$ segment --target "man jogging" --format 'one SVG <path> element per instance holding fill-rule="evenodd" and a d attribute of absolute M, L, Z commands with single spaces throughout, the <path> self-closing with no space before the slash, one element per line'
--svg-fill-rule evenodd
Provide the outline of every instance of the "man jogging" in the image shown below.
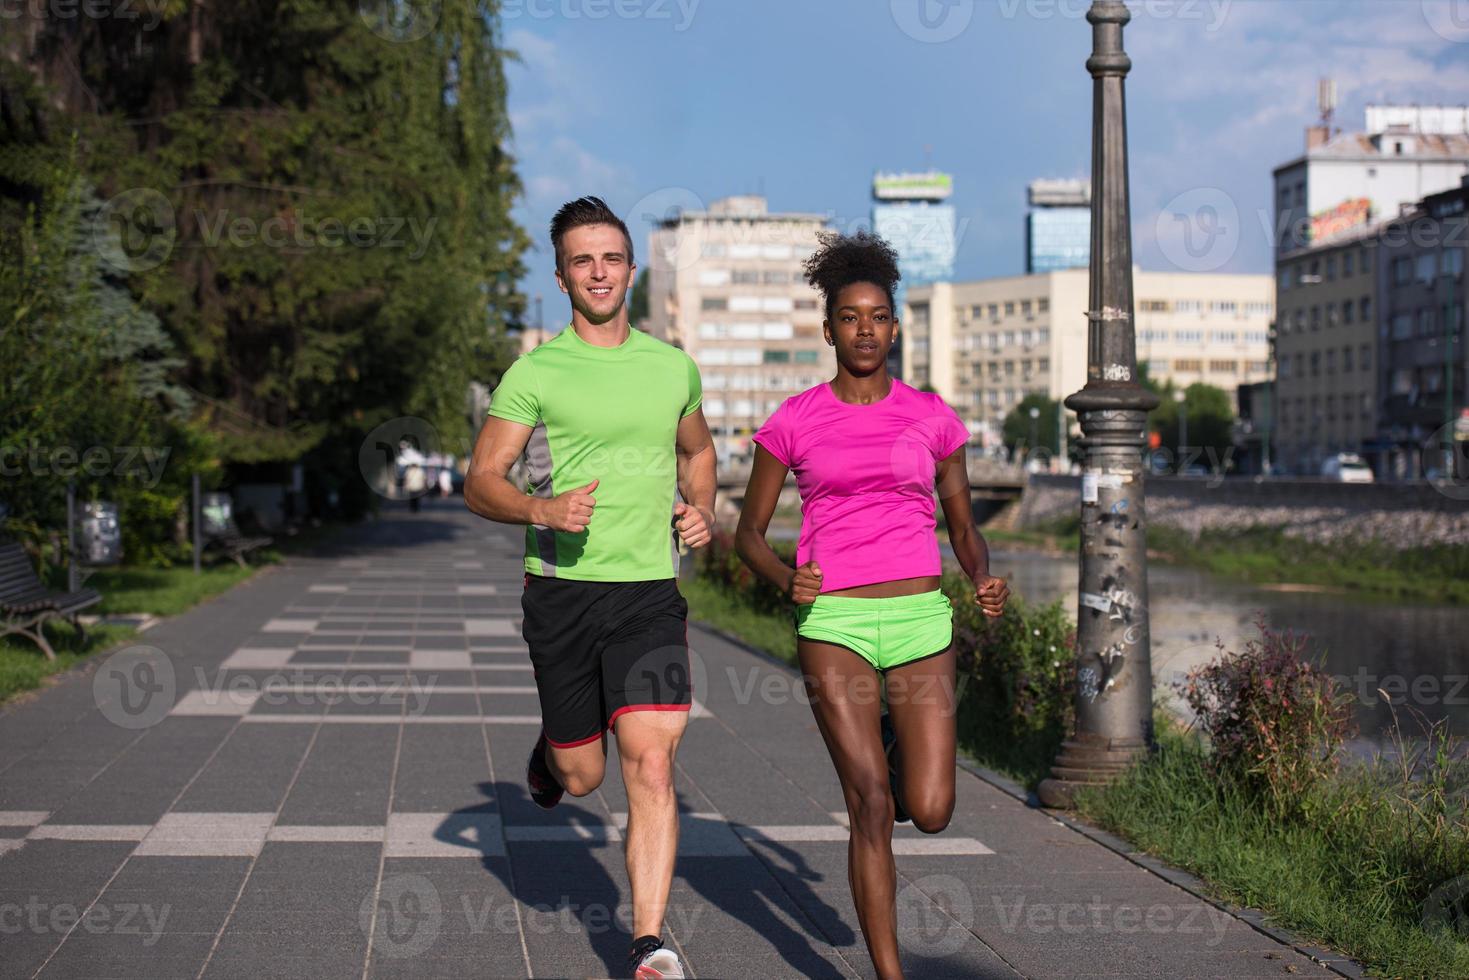
<path fill-rule="evenodd" d="M 530 756 L 527 777 L 532 800 L 550 810 L 566 792 L 579 797 L 595 791 L 605 775 L 606 731 L 614 732 L 629 803 L 625 854 L 633 901 L 632 975 L 648 980 L 685 976 L 678 957 L 660 941 L 674 866 L 678 831 L 672 767 L 691 704 L 685 603 L 676 586 L 677 538 L 695 549 L 710 541 L 715 493 L 715 450 L 703 415 L 698 370 L 689 355 L 629 326 L 626 299 L 636 271 L 628 228 L 601 200 L 590 196 L 563 205 L 550 224 L 558 286 L 571 299 L 571 326 L 512 364 L 495 391 L 463 490 L 468 508 L 491 521 L 526 525 L 524 629 L 542 709 L 543 729 Z M 514 487 L 505 476 L 524 453 L 528 487 Z"/>

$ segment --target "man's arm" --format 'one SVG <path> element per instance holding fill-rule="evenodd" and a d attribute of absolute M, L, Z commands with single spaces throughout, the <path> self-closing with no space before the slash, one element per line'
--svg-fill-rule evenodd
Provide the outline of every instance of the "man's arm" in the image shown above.
<path fill-rule="evenodd" d="M 681 419 L 677 428 L 676 441 L 679 492 L 696 514 L 680 513 L 678 528 L 686 543 L 693 547 L 698 547 L 707 542 L 707 536 L 714 526 L 714 510 L 717 488 L 715 447 L 701 407 Z"/>
<path fill-rule="evenodd" d="M 463 493 L 466 505 L 471 511 L 490 520 L 511 524 L 545 524 L 539 511 L 544 501 L 527 495 L 508 481 L 507 474 L 524 451 L 533 430 L 530 426 L 489 415 L 480 430 L 465 480 Z"/>

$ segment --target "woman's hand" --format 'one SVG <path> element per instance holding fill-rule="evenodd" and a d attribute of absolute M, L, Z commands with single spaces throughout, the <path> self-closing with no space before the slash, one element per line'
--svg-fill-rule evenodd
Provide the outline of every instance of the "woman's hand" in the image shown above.
<path fill-rule="evenodd" d="M 974 580 L 975 590 L 975 600 L 986 617 L 998 618 L 1002 613 L 1010 595 L 1010 590 L 1006 579 L 985 574 L 976 576 Z"/>
<path fill-rule="evenodd" d="M 813 604 L 820 593 L 822 574 L 814 559 L 795 569 L 789 588 L 789 593 L 796 604 Z"/>

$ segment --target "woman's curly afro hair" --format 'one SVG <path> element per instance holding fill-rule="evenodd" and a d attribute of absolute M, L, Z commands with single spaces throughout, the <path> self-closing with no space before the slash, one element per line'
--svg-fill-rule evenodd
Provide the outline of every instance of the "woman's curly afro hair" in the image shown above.
<path fill-rule="evenodd" d="M 807 281 L 824 295 L 827 318 L 832 317 L 837 297 L 842 289 L 856 283 L 870 283 L 884 290 L 891 307 L 894 303 L 895 291 L 900 279 L 897 253 L 888 242 L 864 230 L 860 230 L 850 236 L 831 231 L 818 233 L 819 248 L 803 263 Z"/>

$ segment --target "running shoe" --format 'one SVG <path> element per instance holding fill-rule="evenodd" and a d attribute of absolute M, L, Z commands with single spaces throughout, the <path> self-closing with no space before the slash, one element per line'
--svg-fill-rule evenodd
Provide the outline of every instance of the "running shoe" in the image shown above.
<path fill-rule="evenodd" d="M 634 942 L 629 958 L 629 965 L 633 972 L 634 980 L 682 980 L 685 976 L 680 960 L 675 952 L 662 946 L 661 940 L 652 936 L 645 936 Z"/>
<path fill-rule="evenodd" d="M 548 743 L 543 730 L 529 757 L 527 768 L 527 784 L 531 798 L 541 809 L 550 810 L 558 804 L 564 793 L 564 789 L 552 774 L 546 759 Z"/>
<path fill-rule="evenodd" d="M 888 764 L 891 794 L 894 802 L 895 823 L 909 822 L 910 818 L 903 807 L 899 792 L 899 779 L 894 759 L 894 751 L 897 745 L 897 736 L 889 714 L 885 712 L 881 715 L 881 737 Z"/>

